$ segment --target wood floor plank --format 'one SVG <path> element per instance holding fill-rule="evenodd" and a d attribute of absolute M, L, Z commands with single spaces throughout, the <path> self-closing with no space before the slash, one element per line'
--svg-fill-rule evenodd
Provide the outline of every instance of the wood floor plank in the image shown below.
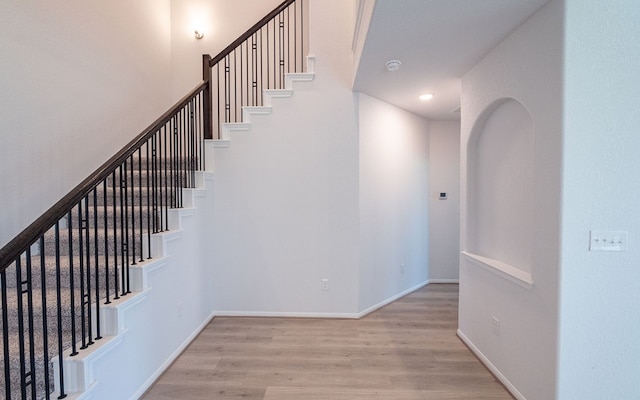
<path fill-rule="evenodd" d="M 380 400 L 385 399 L 412 400 L 513 399 L 510 395 L 456 336 L 458 291 L 457 284 L 436 284 L 427 286 L 359 320 L 275 318 L 215 318 L 145 395 L 144 400 L 190 399 L 335 400 Z"/>

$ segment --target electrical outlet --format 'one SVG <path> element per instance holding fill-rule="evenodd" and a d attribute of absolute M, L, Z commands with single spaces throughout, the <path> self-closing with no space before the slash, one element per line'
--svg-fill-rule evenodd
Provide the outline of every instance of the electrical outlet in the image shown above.
<path fill-rule="evenodd" d="M 404 263 L 400 265 L 400 271 L 402 275 L 404 275 L 406 270 L 405 268 L 405 264 Z"/>
<path fill-rule="evenodd" d="M 492 331 L 494 335 L 499 336 L 500 336 L 500 328 L 501 328 L 499 319 L 497 317 L 493 316 L 492 319 Z"/>
<path fill-rule="evenodd" d="M 321 289 L 324 291 L 328 291 L 329 289 L 329 279 L 322 279 L 321 282 Z"/>
<path fill-rule="evenodd" d="M 589 251 L 626 251 L 628 247 L 628 231 L 590 231 L 590 238 Z"/>
<path fill-rule="evenodd" d="M 184 304 L 182 301 L 179 301 L 176 306 L 177 316 L 177 318 L 181 318 L 183 314 Z"/>

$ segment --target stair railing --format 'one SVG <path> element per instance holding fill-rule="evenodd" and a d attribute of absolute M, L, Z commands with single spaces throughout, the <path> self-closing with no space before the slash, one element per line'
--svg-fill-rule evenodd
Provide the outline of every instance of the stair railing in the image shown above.
<path fill-rule="evenodd" d="M 66 397 L 63 359 L 67 356 L 74 356 L 103 337 L 99 305 L 108 304 L 130 293 L 130 267 L 151 258 L 151 235 L 168 230 L 169 209 L 183 207 L 182 189 L 196 186 L 194 171 L 203 170 L 205 165 L 203 142 L 205 135 L 204 105 L 208 82 L 203 82 L 182 99 L 115 155 L 0 250 L 0 272 L 2 324 L 0 363 L 5 371 L 0 380 L 0 395 L 8 399 L 50 399 L 55 386 L 59 398 Z M 52 364 L 55 360 L 58 379 L 53 383 Z"/>
<path fill-rule="evenodd" d="M 203 139 L 221 138 L 222 123 L 242 121 L 242 106 L 263 106 L 263 90 L 285 88 L 285 73 L 304 72 L 307 45 L 305 33 L 305 0 L 286 0 L 216 56 L 203 55 L 203 82 L 12 240 L 0 249 L 0 303 L 2 331 L 0 361 L 5 373 L 0 378 L 0 392 L 7 399 L 51 399 L 56 388 L 57 399 L 66 398 L 64 357 L 74 355 L 103 338 L 99 305 L 111 303 L 131 293 L 130 267 L 151 258 L 151 235 L 168 230 L 169 209 L 183 207 L 182 188 L 195 187 L 195 171 L 205 170 Z"/>
<path fill-rule="evenodd" d="M 286 0 L 213 58 L 207 54 L 203 55 L 203 80 L 211 83 L 212 96 L 211 102 L 206 104 L 206 109 L 210 110 L 217 123 L 213 128 L 213 136 L 222 140 L 222 123 L 242 122 L 242 106 L 263 106 L 263 89 L 285 89 L 285 74 L 289 73 L 304 72 L 308 45 L 305 30 L 306 21 L 305 0 Z"/>

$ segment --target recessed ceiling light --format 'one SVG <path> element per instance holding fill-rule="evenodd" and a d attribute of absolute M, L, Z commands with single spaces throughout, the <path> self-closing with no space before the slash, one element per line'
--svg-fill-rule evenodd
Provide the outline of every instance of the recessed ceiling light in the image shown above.
<path fill-rule="evenodd" d="M 435 94 L 430 93 L 426 93 L 419 96 L 419 99 L 423 101 L 427 101 L 433 99 L 434 95 Z"/>

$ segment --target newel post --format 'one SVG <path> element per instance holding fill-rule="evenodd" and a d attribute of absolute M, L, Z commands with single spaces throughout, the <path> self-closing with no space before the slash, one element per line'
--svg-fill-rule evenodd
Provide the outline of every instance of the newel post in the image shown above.
<path fill-rule="evenodd" d="M 210 64 L 211 56 L 208 54 L 203 54 L 202 58 L 203 76 L 203 81 L 207 84 L 203 92 L 204 122 L 204 139 L 213 139 L 212 122 L 212 92 L 211 88 L 212 84 L 212 70 Z"/>

